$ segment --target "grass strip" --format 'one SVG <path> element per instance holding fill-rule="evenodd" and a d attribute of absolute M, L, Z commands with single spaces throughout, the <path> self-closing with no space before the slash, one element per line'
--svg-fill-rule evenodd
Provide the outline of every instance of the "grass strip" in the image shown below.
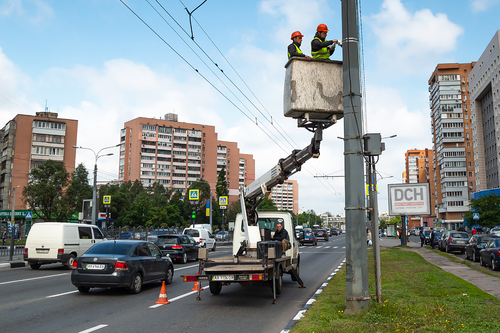
<path fill-rule="evenodd" d="M 291 333 L 353 332 L 500 332 L 500 301 L 471 284 L 427 262 L 419 254 L 394 248 L 381 251 L 382 289 L 383 304 L 379 304 L 374 300 L 370 300 L 370 308 L 354 314 L 344 314 L 346 294 L 346 281 L 345 266 L 334 276 L 302 318 L 292 329 Z M 370 295 L 375 295 L 373 256 L 370 250 L 368 257 Z"/>

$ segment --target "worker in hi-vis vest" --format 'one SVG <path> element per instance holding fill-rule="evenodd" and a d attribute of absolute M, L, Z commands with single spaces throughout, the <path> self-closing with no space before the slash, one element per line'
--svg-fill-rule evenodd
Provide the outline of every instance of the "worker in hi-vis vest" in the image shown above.
<path fill-rule="evenodd" d="M 326 38 L 328 30 L 327 26 L 324 24 L 318 24 L 317 31 L 314 38 L 311 42 L 311 54 L 314 59 L 328 59 L 334 52 L 335 48 L 335 44 L 339 41 L 335 39 L 327 42 Z"/>
<path fill-rule="evenodd" d="M 294 31 L 291 36 L 291 40 L 293 41 L 288 47 L 288 59 L 295 56 L 296 57 L 304 57 L 308 60 L 309 60 L 313 59 L 311 57 L 304 54 L 303 53 L 300 49 L 301 43 L 302 43 L 302 39 L 304 36 L 299 32 L 301 31 Z"/>

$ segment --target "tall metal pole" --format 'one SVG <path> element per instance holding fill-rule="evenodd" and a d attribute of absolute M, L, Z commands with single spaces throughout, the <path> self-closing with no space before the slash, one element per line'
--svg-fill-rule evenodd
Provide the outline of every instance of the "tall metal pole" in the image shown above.
<path fill-rule="evenodd" d="M 377 187 L 376 170 L 375 168 L 374 157 L 370 155 L 370 161 L 372 178 L 371 179 L 374 185 L 370 185 L 370 197 L 372 212 L 371 216 L 372 234 L 373 251 L 374 259 L 375 281 L 376 289 L 376 298 L 378 303 L 381 304 L 382 302 L 381 276 L 380 257 L 379 239 L 378 224 L 378 208 Z"/>
<path fill-rule="evenodd" d="M 369 308 L 369 290 L 367 261 L 366 222 L 364 188 L 364 180 L 362 140 L 361 93 L 360 89 L 359 68 L 358 38 L 356 0 L 342 0 L 343 79 L 344 132 L 345 178 L 346 241 L 346 313 L 353 312 L 359 310 Z"/>
<path fill-rule="evenodd" d="M 12 194 L 12 198 L 11 217 L 11 240 L 10 244 L 9 261 L 13 261 L 13 257 L 15 238 L 15 193 L 18 186 L 13 188 Z"/>
<path fill-rule="evenodd" d="M 93 204 L 92 211 L 92 225 L 96 225 L 97 219 L 97 210 L 98 212 L 97 203 L 97 162 L 98 156 L 96 155 L 94 170 L 94 178 L 93 191 L 93 195 L 92 206 Z"/>

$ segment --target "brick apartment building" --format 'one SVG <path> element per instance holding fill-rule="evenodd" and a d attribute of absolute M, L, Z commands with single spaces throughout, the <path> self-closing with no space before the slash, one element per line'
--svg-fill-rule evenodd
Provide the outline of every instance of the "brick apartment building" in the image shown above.
<path fill-rule="evenodd" d="M 169 188 L 185 193 L 191 184 L 199 179 L 204 179 L 209 183 L 214 194 L 218 175 L 221 169 L 225 168 L 229 192 L 229 202 L 238 201 L 238 190 L 240 185 L 246 186 L 255 179 L 255 161 L 252 155 L 240 153 L 237 143 L 219 140 L 214 126 L 179 122 L 176 114 L 167 114 L 164 119 L 157 119 L 140 117 L 126 122 L 120 134 L 121 141 L 119 168 L 119 181 L 131 181 L 140 180 L 145 186 L 157 182 Z"/>

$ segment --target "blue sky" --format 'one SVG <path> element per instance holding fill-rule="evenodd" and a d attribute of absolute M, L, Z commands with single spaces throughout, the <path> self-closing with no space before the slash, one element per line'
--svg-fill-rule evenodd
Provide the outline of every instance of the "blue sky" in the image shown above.
<path fill-rule="evenodd" d="M 97 149 L 119 143 L 119 131 L 125 122 L 138 116 L 158 118 L 169 112 L 177 112 L 180 121 L 215 125 L 220 140 L 237 141 L 242 152 L 255 155 L 257 177 L 269 169 L 294 148 L 303 148 L 310 142 L 311 134 L 303 129 L 297 129 L 295 120 L 283 117 L 283 87 L 287 47 L 292 31 L 300 30 L 305 36 L 302 51 L 310 55 L 310 42 L 319 23 L 327 24 L 330 31 L 327 38 L 341 39 L 341 1 L 300 0 L 229 1 L 209 0 L 193 13 L 194 39 L 211 60 L 184 34 L 183 29 L 190 33 L 189 20 L 184 5 L 191 11 L 203 0 L 166 1 L 162 0 L 123 0 L 161 36 L 185 61 L 151 31 L 118 0 L 1 0 L 0 5 L 0 126 L 19 114 L 33 114 L 44 109 L 47 99 L 49 110 L 58 112 L 61 118 L 79 119 L 78 145 Z M 387 183 L 401 182 L 401 174 L 404 169 L 404 152 L 408 149 L 432 148 L 427 83 L 437 63 L 476 61 L 499 28 L 500 0 L 427 1 L 361 0 L 367 132 L 381 132 L 383 137 L 397 134 L 397 138 L 386 140 L 386 149 L 376 167 L 384 177 L 394 176 L 380 181 L 379 211 L 387 211 Z M 293 176 L 299 183 L 299 208 L 337 214 L 343 213 L 344 183 L 342 178 L 314 178 L 315 175 L 343 175 L 343 143 L 336 138 L 343 135 L 343 121 L 325 131 L 320 158 L 307 164 L 303 171 Z M 99 159 L 99 181 L 111 180 L 119 175 L 117 155 Z M 218 75 L 212 59 L 260 110 L 255 109 L 224 76 Z M 78 150 L 77 161 L 93 169 L 93 154 Z M 261 128 L 277 135 L 279 146 L 263 133 Z M 182 30 L 158 4 L 158 2 L 176 19 Z M 155 11 L 152 6 L 173 26 L 175 33 Z M 287 132 L 290 145 L 276 131 Z M 331 59 L 341 60 L 341 50 L 337 50 Z M 238 108 L 234 106 L 211 85 L 223 92 Z M 257 118 L 258 126 L 247 118 Z M 197 68 L 205 80 L 192 69 Z M 273 125 L 268 122 L 272 115 Z M 219 78 L 231 89 L 226 88 Z"/>

